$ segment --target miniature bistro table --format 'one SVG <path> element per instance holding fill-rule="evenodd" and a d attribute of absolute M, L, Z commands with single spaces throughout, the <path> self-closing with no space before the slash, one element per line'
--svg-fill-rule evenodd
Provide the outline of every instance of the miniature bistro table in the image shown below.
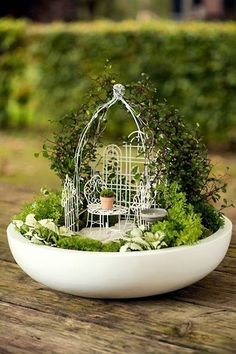
<path fill-rule="evenodd" d="M 109 210 L 103 210 L 100 203 L 95 203 L 93 204 L 89 204 L 87 208 L 88 213 L 92 215 L 97 215 L 99 218 L 99 224 L 100 228 L 104 227 L 109 228 L 109 217 L 112 216 L 118 216 L 118 230 L 116 231 L 120 232 L 121 228 L 121 216 L 127 216 L 129 210 L 128 208 L 121 205 L 113 205 L 113 208 Z M 90 227 L 91 227 L 98 222 L 95 221 L 94 223 L 92 220 Z M 126 222 L 126 217 L 125 219 L 125 224 Z"/>

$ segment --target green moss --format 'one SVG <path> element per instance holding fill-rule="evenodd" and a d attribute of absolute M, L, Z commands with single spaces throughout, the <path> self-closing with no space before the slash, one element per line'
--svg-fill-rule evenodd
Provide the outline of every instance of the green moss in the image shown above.
<path fill-rule="evenodd" d="M 66 237 L 60 237 L 58 241 L 57 242 L 57 247 L 63 248 L 66 249 L 80 250 L 85 251 L 101 251 L 102 247 L 102 242 L 100 241 L 91 239 L 83 236 L 77 235 L 78 236 Z"/>
<path fill-rule="evenodd" d="M 103 243 L 102 250 L 104 252 L 119 252 L 120 248 L 122 244 L 122 242 L 120 241 L 111 241 L 109 242 L 108 242 L 104 244 Z"/>
<path fill-rule="evenodd" d="M 101 241 L 92 239 L 90 238 L 79 235 L 75 235 L 77 236 L 67 237 L 60 237 L 57 242 L 57 247 L 68 249 L 87 251 L 104 252 L 119 252 L 119 251 L 121 244 L 120 242 L 111 241 L 107 243 L 103 244 Z"/>

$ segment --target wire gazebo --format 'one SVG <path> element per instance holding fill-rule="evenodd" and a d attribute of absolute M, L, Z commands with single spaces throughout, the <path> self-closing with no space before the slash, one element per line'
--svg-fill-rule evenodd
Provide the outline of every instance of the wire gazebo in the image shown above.
<path fill-rule="evenodd" d="M 124 220 L 123 226 L 132 223 L 138 225 L 142 224 L 141 211 L 148 208 L 155 207 L 155 199 L 151 190 L 149 171 L 148 165 L 150 161 L 146 154 L 147 142 L 148 137 L 142 128 L 144 125 L 140 116 L 136 114 L 134 110 L 124 98 L 125 90 L 124 86 L 116 83 L 113 87 L 113 96 L 109 101 L 98 107 L 90 120 L 83 130 L 80 136 L 74 158 L 75 166 L 74 178 L 72 179 L 67 176 L 64 185 L 62 196 L 62 204 L 64 208 L 65 222 L 65 226 L 72 231 L 78 231 L 81 217 L 84 212 L 87 212 L 87 220 L 86 227 L 90 227 L 109 228 L 109 216 L 118 216 L 118 230 L 120 233 L 122 220 Z M 109 144 L 104 147 L 103 151 L 98 158 L 100 165 L 99 171 L 91 167 L 91 175 L 87 182 L 83 186 L 83 178 L 81 175 L 81 161 L 83 157 L 84 148 L 88 141 L 90 129 L 95 125 L 99 127 L 110 108 L 118 102 L 121 102 L 135 123 L 136 130 L 129 135 L 127 140 L 120 146 L 113 144 Z M 100 191 L 105 188 L 114 192 L 115 196 L 115 204 L 111 210 L 102 210 L 99 199 Z M 80 208 L 86 203 L 86 208 Z"/>

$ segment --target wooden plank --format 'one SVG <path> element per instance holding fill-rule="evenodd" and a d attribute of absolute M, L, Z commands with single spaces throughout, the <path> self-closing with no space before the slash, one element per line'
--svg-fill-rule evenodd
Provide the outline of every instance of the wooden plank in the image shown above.
<path fill-rule="evenodd" d="M 232 234 L 231 245 L 235 245 L 236 247 L 236 231 L 235 227 L 236 223 L 236 220 L 232 221 L 234 220 L 230 220 L 233 222 L 233 230 Z"/>
<path fill-rule="evenodd" d="M 6 350 L 13 353 L 24 349 L 24 353 L 40 352 L 53 353 L 77 352 L 86 353 L 103 353 L 107 352 L 118 353 L 123 351 L 130 353 L 151 353 L 171 351 L 181 353 L 197 351 L 202 352 L 223 353 L 221 352 L 233 353 L 236 344 L 234 338 L 235 328 L 230 328 L 225 325 L 222 331 L 222 325 L 226 318 L 221 318 L 215 314 L 210 321 L 209 312 L 189 319 L 179 322 L 171 316 L 171 323 L 168 314 L 165 320 L 153 321 L 154 314 L 149 318 L 142 313 L 134 313 L 131 320 L 131 313 L 122 310 L 118 306 L 119 316 L 108 315 L 107 312 L 86 314 L 87 309 L 83 308 L 83 313 L 78 317 L 68 317 L 44 312 L 10 304 L 0 303 L 0 333 L 2 353 Z M 219 324 L 209 331 L 214 323 Z M 156 306 L 155 319 L 158 319 Z M 232 322 L 236 318 L 230 318 Z M 204 327 L 208 326 L 208 332 Z"/>
<path fill-rule="evenodd" d="M 59 353 L 63 354 L 68 353 L 72 354 L 75 353 L 135 353 L 165 353 L 170 351 L 173 353 L 194 353 L 191 348 L 180 347 L 165 342 L 165 336 L 156 332 L 156 337 L 150 340 L 150 335 L 144 336 L 139 334 L 138 329 L 132 328 L 131 333 L 127 333 L 122 330 L 113 330 L 113 326 L 101 326 L 93 322 L 88 322 L 81 319 L 62 318 L 57 315 L 47 314 L 37 311 L 3 303 L 1 306 L 0 331 L 1 339 L 0 349 L 2 353 L 17 353 L 21 352 L 26 353 Z M 162 342 L 159 338 L 164 340 Z"/>
<path fill-rule="evenodd" d="M 3 260 L 11 262 L 14 262 L 14 260 L 11 254 L 8 244 L 7 240 L 6 229 L 1 227 L 0 228 L 0 259 Z"/>
<path fill-rule="evenodd" d="M 184 302 L 206 306 L 210 306 L 216 308 L 229 309 L 227 310 L 235 311 L 236 307 L 236 289 L 235 285 L 236 281 L 234 274 L 229 274 L 225 272 L 219 272 L 216 270 L 208 276 L 190 287 L 187 287 L 171 294 L 167 295 L 174 299 Z"/>
<path fill-rule="evenodd" d="M 227 255 L 222 262 L 217 268 L 217 271 L 229 273 L 233 275 L 236 275 L 236 267 L 235 265 L 236 261 L 236 257 L 230 257 L 231 247 Z"/>
<path fill-rule="evenodd" d="M 229 249 L 227 253 L 227 256 L 236 258 L 236 245 L 232 244 L 231 244 Z"/>
<path fill-rule="evenodd" d="M 0 208 L 1 212 L 0 225 L 5 228 L 9 223 L 13 216 L 13 215 L 18 213 L 23 205 L 24 204 L 33 200 L 33 198 L 34 192 L 29 188 L 23 187 L 21 188 L 17 187 L 7 184 L 0 183 Z"/>
<path fill-rule="evenodd" d="M 90 326 L 92 334 L 96 331 L 100 337 L 104 335 L 100 327 L 109 329 L 112 341 L 120 332 L 128 336 L 124 341 L 131 341 L 130 337 L 134 336 L 136 342 L 140 341 L 140 348 L 135 347 L 136 352 L 146 344 L 145 353 L 153 348 L 157 348 L 157 342 L 165 343 L 194 350 L 207 350 L 214 353 L 226 349 L 229 354 L 236 346 L 235 334 L 236 328 L 236 312 L 222 301 L 220 306 L 215 304 L 207 306 L 206 302 L 202 305 L 176 301 L 173 294 L 145 299 L 120 301 L 94 300 L 84 299 L 52 291 L 32 281 L 13 264 L 8 263 L 5 267 L 4 275 L 1 274 L 1 285 L 0 301 L 15 308 L 16 306 L 38 312 L 44 318 L 46 314 L 52 316 L 59 316 L 63 319 L 58 322 L 63 322 L 65 318 L 69 318 L 72 323 L 83 322 Z M 231 307 L 235 307 L 235 296 L 231 303 Z M 146 341 L 148 337 L 150 348 Z M 9 318 L 3 320 L 9 322 Z M 62 331 L 67 330 L 63 327 Z"/>
<path fill-rule="evenodd" d="M 22 205 L 27 202 L 31 200 L 33 195 L 35 191 L 30 188 L 30 186 L 27 186 L 17 187 L 13 185 L 6 183 L 2 183 L 1 181 L 0 186 L 0 193 L 1 197 L 0 202 L 4 204 L 8 204 L 12 206 L 12 207 Z"/>
<path fill-rule="evenodd" d="M 0 185 L 0 196 L 1 194 L 0 203 L 0 245 L 0 259 L 12 262 L 14 261 L 9 249 L 6 236 L 6 230 L 7 226 L 10 222 L 13 216 L 19 212 L 22 205 L 28 201 L 32 200 L 33 195 L 33 191 L 29 188 L 23 187 L 21 188 L 2 183 Z"/>

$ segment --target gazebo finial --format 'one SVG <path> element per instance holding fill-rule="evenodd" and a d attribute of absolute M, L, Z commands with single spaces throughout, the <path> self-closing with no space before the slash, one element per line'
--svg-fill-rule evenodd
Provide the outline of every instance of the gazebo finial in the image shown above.
<path fill-rule="evenodd" d="M 118 100 L 121 100 L 123 97 L 125 93 L 125 87 L 121 84 L 116 84 L 114 85 L 113 86 L 113 97 Z"/>

